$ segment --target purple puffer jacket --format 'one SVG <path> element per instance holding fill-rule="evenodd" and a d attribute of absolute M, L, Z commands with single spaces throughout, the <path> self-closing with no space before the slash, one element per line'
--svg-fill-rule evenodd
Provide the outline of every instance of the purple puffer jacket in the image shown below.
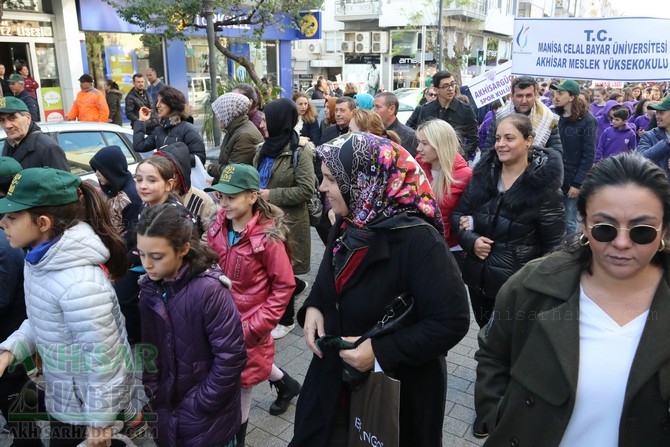
<path fill-rule="evenodd" d="M 184 265 L 173 280 L 155 281 L 146 276 L 141 280 L 140 303 L 144 349 L 143 354 L 144 365 L 143 382 L 155 416 L 156 444 L 162 447 L 205 447 L 221 445 L 233 439 L 241 423 L 240 396 L 240 379 L 247 357 L 240 317 L 229 291 L 218 279 L 222 272 L 215 268 L 193 277 L 189 265 Z"/>

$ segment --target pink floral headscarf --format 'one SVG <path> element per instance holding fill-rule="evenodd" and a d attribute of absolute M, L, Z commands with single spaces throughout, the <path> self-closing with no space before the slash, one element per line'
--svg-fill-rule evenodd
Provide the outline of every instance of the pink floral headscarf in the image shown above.
<path fill-rule="evenodd" d="M 317 152 L 335 178 L 349 209 L 348 219 L 355 227 L 364 228 L 378 218 L 388 218 L 404 213 L 419 215 L 441 233 L 445 232 L 439 208 L 426 175 L 411 154 L 399 145 L 385 138 L 365 132 L 354 132 L 317 148 Z"/>

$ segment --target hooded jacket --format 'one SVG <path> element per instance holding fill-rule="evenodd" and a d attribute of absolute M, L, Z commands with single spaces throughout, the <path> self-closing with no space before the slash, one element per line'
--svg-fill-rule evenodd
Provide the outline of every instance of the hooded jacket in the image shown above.
<path fill-rule="evenodd" d="M 218 268 L 194 276 L 189 265 L 183 265 L 173 280 L 153 281 L 147 275 L 141 280 L 140 305 L 142 324 L 143 342 L 156 348 L 155 368 L 144 372 L 143 381 L 151 406 L 157 417 L 157 445 L 163 447 L 189 446 L 201 447 L 222 445 L 234 438 L 241 422 L 240 401 L 240 376 L 247 359 L 239 314 L 229 292 L 219 279 L 222 273 Z"/>
<path fill-rule="evenodd" d="M 598 115 L 596 115 L 597 123 L 597 131 L 596 142 L 600 141 L 600 138 L 605 129 L 612 127 L 608 115 L 610 110 L 615 107 L 621 105 L 617 101 L 613 100 L 608 100 Z"/>
<path fill-rule="evenodd" d="M 475 167 L 472 178 L 451 217 L 451 227 L 458 230 L 457 237 L 461 246 L 466 252 L 462 276 L 469 287 L 477 289 L 486 296 L 494 298 L 504 282 L 530 260 L 540 257 L 558 245 L 565 231 L 563 196 L 560 190 L 562 184 L 563 170 L 560 152 L 534 146 L 528 167 L 507 191 L 499 192 L 498 185 L 502 167 L 495 151 L 486 151 Z M 474 243 L 482 235 L 494 240 L 489 256 L 483 260 L 474 255 Z M 473 216 L 474 228 L 467 231 L 460 229 L 459 222 L 461 216 Z"/>
<path fill-rule="evenodd" d="M 127 407 L 132 394 L 118 390 L 132 390 L 134 381 L 132 357 L 122 314 L 112 285 L 100 265 L 109 260 L 110 252 L 88 224 L 80 222 L 63 233 L 34 264 L 26 261 L 24 268 L 26 309 L 28 318 L 0 347 L 1 351 L 10 350 L 19 362 L 38 350 L 43 360 L 43 370 L 46 386 L 45 403 L 48 412 L 58 420 L 77 425 L 89 425 L 99 427 L 114 426 L 119 429 L 122 423 L 117 421 L 117 414 Z"/>
<path fill-rule="evenodd" d="M 214 220 L 218 208 L 213 199 L 208 194 L 203 191 L 191 186 L 191 174 L 190 157 L 188 149 L 184 143 L 179 142 L 168 145 L 156 153 L 165 156 L 170 159 L 177 171 L 181 188 L 178 192 L 180 198 L 183 204 L 191 215 L 195 217 L 199 232 L 202 236 L 205 233 L 206 229 Z"/>
<path fill-rule="evenodd" d="M 132 175 L 128 170 L 127 160 L 122 151 L 118 146 L 109 146 L 101 149 L 94 155 L 90 161 L 91 168 L 96 171 L 100 172 L 108 182 L 105 184 L 100 184 L 100 188 L 108 199 L 112 199 L 116 197 L 122 192 L 127 196 L 130 201 L 121 211 L 121 216 L 123 227 L 125 231 L 123 234 L 131 237 L 128 230 L 132 230 L 134 224 L 137 222 L 138 216 L 141 210 L 142 202 L 137 192 L 134 179 Z M 128 246 L 133 246 L 126 237 Z"/>
<path fill-rule="evenodd" d="M 26 136 L 15 146 L 11 145 L 9 139 L 5 140 L 2 156 L 8 156 L 13 158 L 19 162 L 24 169 L 35 167 L 49 167 L 64 170 L 69 172 L 70 168 L 64 152 L 54 139 L 42 132 L 40 128 L 35 122 L 31 122 Z"/>
<path fill-rule="evenodd" d="M 268 379 L 270 375 L 274 358 L 274 341 L 270 333 L 280 320 L 295 288 L 295 281 L 290 261 L 285 246 L 278 237 L 276 225 L 271 221 L 259 222 L 259 212 L 255 213 L 244 229 L 238 242 L 230 247 L 228 232 L 228 221 L 223 210 L 218 213 L 215 223 L 208 229 L 207 243 L 220 256 L 219 264 L 224 273 L 232 282 L 231 292 L 236 305 L 241 315 L 248 360 L 242 375 L 242 388 L 250 388 Z"/>

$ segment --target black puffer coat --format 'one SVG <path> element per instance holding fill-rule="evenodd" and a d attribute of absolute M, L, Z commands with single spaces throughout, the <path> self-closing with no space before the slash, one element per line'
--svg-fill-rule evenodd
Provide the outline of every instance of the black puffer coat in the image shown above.
<path fill-rule="evenodd" d="M 458 230 L 457 237 L 466 254 L 463 270 L 463 277 L 468 286 L 477 290 L 484 295 L 493 299 L 504 282 L 530 260 L 540 257 L 558 245 L 565 231 L 564 207 L 561 190 L 563 171 L 561 153 L 534 146 L 529 164 L 525 171 L 507 191 L 499 193 L 498 184 L 502 166 L 497 157 L 495 150 L 486 151 L 474 169 L 472 178 L 451 217 L 451 226 L 455 229 L 459 228 L 460 216 L 472 216 L 474 223 L 473 231 Z M 484 261 L 480 260 L 473 252 L 474 243 L 482 235 L 494 241 L 490 254 Z"/>

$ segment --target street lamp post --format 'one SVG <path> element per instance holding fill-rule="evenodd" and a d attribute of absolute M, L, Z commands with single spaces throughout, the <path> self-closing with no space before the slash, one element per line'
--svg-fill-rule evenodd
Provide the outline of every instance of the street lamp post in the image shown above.
<path fill-rule="evenodd" d="M 439 0 L 438 5 L 438 21 L 437 25 L 438 55 L 436 62 L 436 71 L 442 71 L 443 46 L 443 33 L 442 28 L 443 6 L 443 0 Z"/>
<path fill-rule="evenodd" d="M 206 19 L 206 32 L 208 45 L 209 57 L 210 92 L 210 100 L 212 104 L 218 98 L 218 92 L 215 50 L 216 52 L 215 41 L 216 36 L 214 28 L 214 0 L 203 0 L 203 14 Z M 215 117 L 212 113 L 213 125 L 213 131 L 214 145 L 219 146 L 221 139 L 221 130 Z"/>

